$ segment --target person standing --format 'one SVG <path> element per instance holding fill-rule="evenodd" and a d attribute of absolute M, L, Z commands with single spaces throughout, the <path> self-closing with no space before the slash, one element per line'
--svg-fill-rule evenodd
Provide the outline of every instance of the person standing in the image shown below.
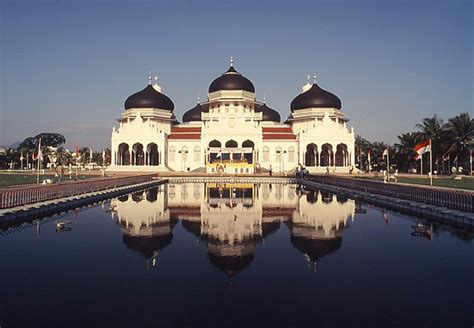
<path fill-rule="evenodd" d="M 269 170 L 269 175 L 272 176 L 272 165 L 270 165 Z"/>

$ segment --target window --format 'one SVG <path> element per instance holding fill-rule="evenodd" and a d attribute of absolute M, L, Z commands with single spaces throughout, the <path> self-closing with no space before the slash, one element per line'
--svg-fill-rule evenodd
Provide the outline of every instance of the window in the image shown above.
<path fill-rule="evenodd" d="M 269 155 L 269 149 L 266 145 L 263 149 L 263 160 L 264 162 L 268 162 L 270 160 Z"/>
<path fill-rule="evenodd" d="M 175 148 L 176 147 L 173 146 L 169 147 L 169 160 L 170 162 L 174 162 L 175 160 Z"/>
<path fill-rule="evenodd" d="M 195 146 L 194 151 L 194 160 L 195 162 L 199 162 L 200 160 L 200 148 L 199 146 Z"/>
<path fill-rule="evenodd" d="M 276 156 L 275 157 L 276 162 L 279 163 L 281 162 L 282 156 L 282 149 L 281 147 L 277 147 L 275 151 Z"/>
<path fill-rule="evenodd" d="M 288 161 L 290 162 L 294 162 L 295 160 L 295 152 L 294 147 L 289 147 L 288 152 Z"/>

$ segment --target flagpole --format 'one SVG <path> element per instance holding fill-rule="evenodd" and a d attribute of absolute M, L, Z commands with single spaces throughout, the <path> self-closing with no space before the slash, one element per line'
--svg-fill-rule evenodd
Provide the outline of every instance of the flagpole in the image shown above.
<path fill-rule="evenodd" d="M 421 166 L 420 170 L 420 174 L 422 177 L 423 173 L 423 154 L 420 154 L 420 168 Z"/>
<path fill-rule="evenodd" d="M 389 151 L 387 146 L 387 177 L 389 174 L 389 167 L 390 169 L 389 164 Z"/>
<path fill-rule="evenodd" d="M 433 183 L 433 179 L 432 162 L 432 140 L 430 137 L 430 184 L 432 187 Z"/>

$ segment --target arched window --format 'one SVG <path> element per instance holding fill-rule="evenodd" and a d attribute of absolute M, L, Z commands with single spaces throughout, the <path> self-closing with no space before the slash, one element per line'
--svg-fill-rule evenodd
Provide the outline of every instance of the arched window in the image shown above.
<path fill-rule="evenodd" d="M 295 151 L 294 147 L 290 146 L 288 149 L 288 161 L 291 163 L 295 161 Z"/>
<path fill-rule="evenodd" d="M 270 155 L 269 147 L 265 146 L 264 148 L 263 146 L 263 160 L 264 162 L 268 162 L 270 160 L 270 156 L 269 153 Z"/>
<path fill-rule="evenodd" d="M 174 162 L 175 160 L 175 155 L 176 151 L 174 146 L 170 146 L 168 152 L 169 150 L 169 160 L 170 162 Z"/>
<path fill-rule="evenodd" d="M 225 147 L 230 148 L 236 148 L 238 147 L 238 143 L 234 140 L 230 140 L 226 142 Z"/>
<path fill-rule="evenodd" d="M 199 162 L 200 160 L 201 154 L 200 156 L 201 152 L 201 151 L 199 146 L 195 146 L 194 149 L 194 154 L 193 158 L 195 162 Z"/>
<path fill-rule="evenodd" d="M 221 142 L 217 140 L 213 140 L 209 142 L 209 147 L 221 147 Z"/>
<path fill-rule="evenodd" d="M 275 157 L 276 163 L 281 163 L 282 157 L 282 148 L 278 146 L 275 151 Z"/>

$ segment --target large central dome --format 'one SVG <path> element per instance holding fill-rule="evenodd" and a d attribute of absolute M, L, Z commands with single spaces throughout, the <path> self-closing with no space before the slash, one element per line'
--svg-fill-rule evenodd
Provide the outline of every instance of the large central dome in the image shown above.
<path fill-rule="evenodd" d="M 167 110 L 172 111 L 174 110 L 174 105 L 170 98 L 160 92 L 154 87 L 150 83 L 146 88 L 128 97 L 125 103 L 125 109 L 138 108 L 154 108 Z"/>
<path fill-rule="evenodd" d="M 254 93 L 255 89 L 251 81 L 244 77 L 239 72 L 234 69 L 232 59 L 231 61 L 231 65 L 228 70 L 219 77 L 214 80 L 211 84 L 209 88 L 209 93 L 222 90 L 243 90 Z"/>
<path fill-rule="evenodd" d="M 295 97 L 291 103 L 290 107 L 292 112 L 296 110 L 310 108 L 334 108 L 341 109 L 342 106 L 341 101 L 337 96 L 321 88 L 315 83 L 309 88 L 309 89 Z"/>

